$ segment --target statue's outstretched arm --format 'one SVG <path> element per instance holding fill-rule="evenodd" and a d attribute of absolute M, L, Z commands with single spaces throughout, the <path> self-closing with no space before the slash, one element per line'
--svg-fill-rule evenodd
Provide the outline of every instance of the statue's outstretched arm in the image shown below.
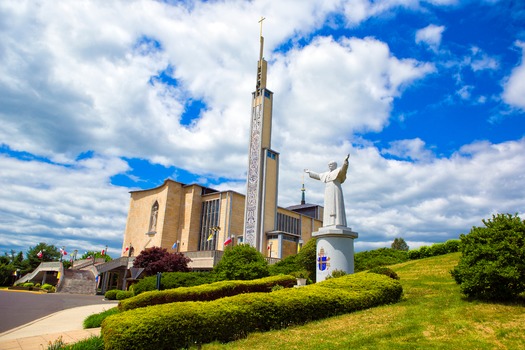
<path fill-rule="evenodd" d="M 304 169 L 305 173 L 308 173 L 311 178 L 315 179 L 320 180 L 320 175 L 318 173 L 311 171 L 308 169 Z"/>

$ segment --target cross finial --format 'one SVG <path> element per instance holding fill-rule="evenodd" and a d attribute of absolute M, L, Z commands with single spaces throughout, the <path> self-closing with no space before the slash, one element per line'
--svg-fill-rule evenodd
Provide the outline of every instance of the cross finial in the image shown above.
<path fill-rule="evenodd" d="M 261 18 L 258 22 L 260 23 L 260 37 L 262 37 L 262 28 L 263 22 L 265 19 L 265 18 L 261 16 Z"/>

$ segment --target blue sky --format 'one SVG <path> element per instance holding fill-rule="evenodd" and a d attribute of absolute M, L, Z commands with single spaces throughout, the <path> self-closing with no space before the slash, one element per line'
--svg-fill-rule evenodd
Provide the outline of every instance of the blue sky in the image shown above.
<path fill-rule="evenodd" d="M 351 153 L 349 173 L 344 186 L 348 225 L 360 233 L 355 249 L 364 250 L 387 246 L 397 237 L 403 237 L 412 248 L 457 237 L 496 212 L 524 214 L 525 196 L 525 26 L 525 5 L 519 1 L 400 0 L 258 1 L 190 1 L 168 2 L 142 1 L 58 1 L 9 1 L 0 3 L 0 236 L 0 252 L 23 251 L 41 242 L 81 251 L 102 249 L 108 244 L 111 256 L 120 255 L 131 190 L 156 187 L 167 178 L 245 193 L 250 105 L 259 50 L 259 17 L 264 16 L 265 58 L 269 63 L 268 88 L 274 92 L 273 148 L 280 153 L 279 203 L 283 206 L 298 204 L 304 180 L 309 203 L 322 204 L 323 186 L 303 177 L 303 168 L 323 170 L 330 159 L 341 161 L 347 153 Z"/>

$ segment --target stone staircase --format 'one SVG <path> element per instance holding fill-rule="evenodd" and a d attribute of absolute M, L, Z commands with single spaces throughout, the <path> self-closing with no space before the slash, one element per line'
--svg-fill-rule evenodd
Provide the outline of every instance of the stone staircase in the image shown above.
<path fill-rule="evenodd" d="M 57 292 L 63 293 L 80 294 L 87 294 L 96 295 L 96 284 L 95 277 L 92 271 L 86 270 L 78 270 L 68 269 L 64 271 L 60 287 Z"/>

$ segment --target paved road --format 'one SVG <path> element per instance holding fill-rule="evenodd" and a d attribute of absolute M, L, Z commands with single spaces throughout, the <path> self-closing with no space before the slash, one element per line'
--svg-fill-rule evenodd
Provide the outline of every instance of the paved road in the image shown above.
<path fill-rule="evenodd" d="M 80 306 L 99 304 L 105 303 L 102 295 L 92 296 L 94 295 L 84 295 L 60 293 L 40 294 L 0 290 L 0 333 L 4 332 L 11 329 L 59 311 Z M 108 305 L 115 304 L 108 301 Z"/>

